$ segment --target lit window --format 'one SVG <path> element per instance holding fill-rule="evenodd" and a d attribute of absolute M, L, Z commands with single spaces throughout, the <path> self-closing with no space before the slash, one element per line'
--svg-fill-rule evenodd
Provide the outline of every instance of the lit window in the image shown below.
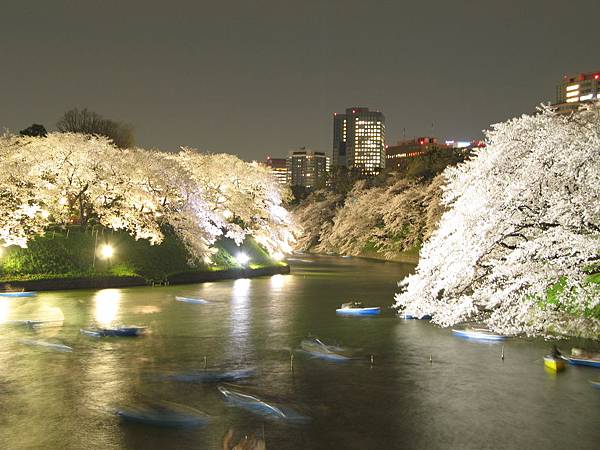
<path fill-rule="evenodd" d="M 570 98 L 565 101 L 568 103 L 576 102 L 580 99 L 577 97 L 573 97 L 575 98 Z"/>
<path fill-rule="evenodd" d="M 566 97 L 571 97 L 579 95 L 579 91 L 571 91 L 566 93 Z"/>
<path fill-rule="evenodd" d="M 577 85 L 571 85 L 566 87 L 566 91 L 571 91 L 575 90 L 579 88 L 579 84 L 575 84 Z"/>

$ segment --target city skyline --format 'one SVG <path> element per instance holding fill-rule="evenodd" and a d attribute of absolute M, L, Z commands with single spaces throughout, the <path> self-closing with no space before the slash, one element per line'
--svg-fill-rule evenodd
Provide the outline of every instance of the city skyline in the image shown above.
<path fill-rule="evenodd" d="M 435 6 L 388 4 L 374 6 L 358 2 L 302 3 L 290 8 L 280 2 L 261 2 L 258 6 L 241 3 L 236 7 L 186 2 L 171 7 L 157 2 L 119 4 L 118 14 L 109 6 L 78 5 L 67 2 L 37 5 L 9 2 L 3 9 L 0 48 L 13 67 L 0 74 L 4 105 L 0 112 L 0 127 L 16 132 L 36 122 L 54 130 L 56 122 L 67 109 L 86 107 L 106 117 L 134 124 L 137 145 L 169 150 L 188 145 L 205 151 L 234 153 L 247 160 L 260 160 L 302 146 L 331 153 L 331 114 L 353 104 L 382 111 L 387 117 L 387 140 L 391 142 L 416 136 L 438 136 L 450 139 L 481 139 L 481 131 L 491 124 L 532 111 L 543 101 L 554 102 L 556 86 L 564 75 L 599 69 L 589 56 L 595 53 L 595 19 L 600 13 L 600 4 L 584 2 L 586 14 L 577 17 L 578 28 L 565 27 L 566 12 L 558 1 L 486 4 L 463 1 Z"/>

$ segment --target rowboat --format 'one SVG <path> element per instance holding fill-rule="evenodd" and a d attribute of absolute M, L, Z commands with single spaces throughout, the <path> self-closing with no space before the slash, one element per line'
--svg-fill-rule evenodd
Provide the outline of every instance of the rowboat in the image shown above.
<path fill-rule="evenodd" d="M 597 381 L 593 380 L 589 380 L 589 381 L 593 388 L 600 389 L 600 380 Z"/>
<path fill-rule="evenodd" d="M 363 307 L 361 302 L 351 302 L 342 304 L 340 308 L 336 309 L 336 314 L 340 315 L 361 316 L 366 316 L 379 315 L 381 311 L 379 307 Z"/>
<path fill-rule="evenodd" d="M 557 357 L 551 354 L 544 357 L 544 366 L 552 371 L 559 372 L 564 370 L 566 366 L 565 361 L 562 357 Z"/>
<path fill-rule="evenodd" d="M 197 298 L 184 297 L 180 296 L 175 296 L 176 301 L 193 304 L 205 304 L 209 303 L 208 301 L 203 299 Z"/>
<path fill-rule="evenodd" d="M 208 418 L 192 408 L 184 407 L 174 408 L 160 405 L 151 407 L 129 407 L 116 410 L 116 414 L 121 420 L 155 426 L 179 428 L 188 428 L 206 425 L 209 421 Z"/>
<path fill-rule="evenodd" d="M 566 357 L 566 358 L 571 365 L 579 365 L 600 368 L 600 359 L 594 358 L 576 357 L 578 358 L 574 357 L 570 356 L 572 357 Z"/>
<path fill-rule="evenodd" d="M 101 328 L 89 330 L 87 329 L 80 329 L 80 333 L 91 337 L 133 337 L 138 336 L 144 333 L 146 327 L 130 326 L 125 327 L 107 328 Z"/>
<path fill-rule="evenodd" d="M 456 329 L 452 329 L 452 332 L 455 336 L 467 339 L 479 340 L 488 341 L 500 341 L 504 340 L 508 337 L 506 336 L 493 333 L 488 330 L 484 329 L 474 329 L 469 328 L 462 330 Z"/>
<path fill-rule="evenodd" d="M 25 339 L 20 341 L 23 344 L 36 347 L 62 352 L 72 352 L 73 348 L 63 344 L 47 342 L 48 341 L 33 340 Z"/>
<path fill-rule="evenodd" d="M 219 391 L 230 405 L 239 407 L 273 420 L 301 423 L 311 420 L 288 406 L 273 402 L 264 400 L 255 395 L 233 389 L 223 386 L 218 386 Z"/>
<path fill-rule="evenodd" d="M 571 348 L 571 356 L 566 358 L 570 364 L 575 365 L 580 365 L 598 368 L 600 368 L 600 353 L 597 353 L 577 348 Z"/>
<path fill-rule="evenodd" d="M 402 313 L 404 314 L 400 314 L 400 317 L 406 320 L 431 320 L 432 316 L 428 314 L 425 314 L 421 316 L 417 316 L 409 313 Z"/>
<path fill-rule="evenodd" d="M 254 369 L 241 369 L 239 370 L 230 370 L 226 371 L 214 370 L 208 370 L 186 373 L 178 373 L 166 375 L 160 378 L 163 380 L 179 382 L 198 383 L 208 383 L 233 382 L 252 377 L 255 373 Z"/>
<path fill-rule="evenodd" d="M 346 350 L 343 348 L 323 343 L 319 338 L 310 338 L 302 341 L 300 346 L 303 351 L 317 358 L 335 361 L 349 361 L 351 358 L 341 353 Z"/>
<path fill-rule="evenodd" d="M 32 291 L 30 292 L 0 292 L 0 296 L 5 297 L 33 297 L 37 295 L 37 292 Z"/>

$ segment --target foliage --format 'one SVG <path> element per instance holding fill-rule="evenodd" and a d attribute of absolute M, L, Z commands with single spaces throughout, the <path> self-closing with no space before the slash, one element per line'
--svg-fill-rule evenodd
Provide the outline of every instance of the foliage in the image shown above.
<path fill-rule="evenodd" d="M 43 137 L 47 137 L 47 132 L 44 126 L 40 124 L 33 124 L 27 128 L 20 131 L 19 134 L 22 136 Z"/>
<path fill-rule="evenodd" d="M 589 282 L 588 268 L 600 260 L 600 166 L 597 159 L 600 146 L 600 105 L 595 104 L 571 116 L 559 115 L 547 108 L 541 108 L 540 114 L 520 117 L 494 126 L 487 134 L 488 146 L 465 164 L 445 170 L 447 181 L 443 202 L 449 210 L 443 215 L 439 226 L 422 248 L 416 272 L 401 283 L 404 291 L 396 296 L 396 305 L 416 314 L 433 314 L 435 323 L 445 326 L 472 320 L 484 322 L 493 330 L 510 334 L 600 336 L 600 321 L 597 313 L 600 302 L 600 286 Z"/>
<path fill-rule="evenodd" d="M 61 132 L 78 133 L 108 137 L 118 148 L 134 148 L 133 126 L 127 124 L 103 118 L 100 114 L 86 109 L 80 110 L 76 108 L 64 113 L 57 123 L 57 129 Z"/>
<path fill-rule="evenodd" d="M 267 170 L 257 164 L 246 163 L 231 155 L 208 155 L 186 149 L 176 155 L 141 149 L 119 149 L 107 137 L 69 133 L 50 133 L 46 138 L 5 135 L 0 138 L 0 243 L 5 246 L 17 245 L 24 248 L 33 237 L 42 235 L 51 227 L 78 224 L 83 227 L 97 225 L 113 230 L 123 230 L 135 239 L 147 240 L 150 245 L 159 244 L 169 235 L 174 235 L 185 247 L 191 264 L 207 264 L 216 250 L 213 243 L 224 234 L 240 244 L 250 235 L 272 255 L 289 251 L 294 237 L 291 219 L 282 205 L 285 195 Z"/>

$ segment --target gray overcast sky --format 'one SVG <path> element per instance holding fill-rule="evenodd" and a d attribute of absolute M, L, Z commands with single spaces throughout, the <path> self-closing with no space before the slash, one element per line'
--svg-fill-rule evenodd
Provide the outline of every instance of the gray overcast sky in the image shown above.
<path fill-rule="evenodd" d="M 3 1 L 0 16 L 0 127 L 16 132 L 36 121 L 53 130 L 59 115 L 73 107 L 87 107 L 107 117 L 133 123 L 138 145 L 173 150 L 184 144 L 209 151 L 235 153 L 246 159 L 262 159 L 266 155 L 285 155 L 289 149 L 302 145 L 331 153 L 332 113 L 358 104 L 382 111 L 386 115 L 388 144 L 406 136 L 432 134 L 440 137 L 477 138 L 488 125 L 532 110 L 542 101 L 554 100 L 555 86 L 563 74 L 600 70 L 599 41 L 600 1 L 519 0 L 477 1 L 285 1 L 89 1 Z"/>

